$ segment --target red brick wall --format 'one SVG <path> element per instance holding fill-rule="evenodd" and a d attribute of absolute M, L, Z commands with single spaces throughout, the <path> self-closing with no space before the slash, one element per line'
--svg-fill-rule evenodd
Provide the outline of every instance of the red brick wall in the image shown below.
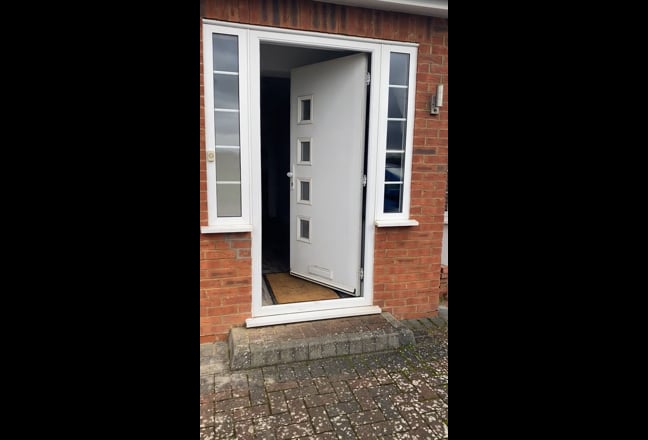
<path fill-rule="evenodd" d="M 411 217 L 419 221 L 419 227 L 377 229 L 375 240 L 374 303 L 400 320 L 435 315 L 439 301 L 440 265 L 448 151 L 448 36 L 446 19 L 344 6 L 304 0 L 202 0 L 201 15 L 206 18 L 226 21 L 419 43 L 411 195 Z M 238 234 L 209 234 L 201 236 L 201 342 L 224 340 L 230 327 L 243 324 L 251 309 L 251 284 L 250 233 Z M 444 104 L 439 115 L 429 115 L 429 100 L 439 83 L 445 84 Z M 201 224 L 207 225 L 206 178 L 206 163 L 201 159 Z M 204 159 L 204 110 L 201 98 L 201 151 Z M 201 96 L 203 91 L 201 73 Z"/>

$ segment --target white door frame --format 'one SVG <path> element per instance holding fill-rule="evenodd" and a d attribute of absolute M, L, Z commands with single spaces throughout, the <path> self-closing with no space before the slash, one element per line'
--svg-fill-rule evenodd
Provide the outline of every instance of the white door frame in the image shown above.
<path fill-rule="evenodd" d="M 263 325 L 374 313 L 380 313 L 380 308 L 373 305 L 373 264 L 375 223 L 374 218 L 374 200 L 376 173 L 377 136 L 378 132 L 378 109 L 379 87 L 370 87 L 370 103 L 368 115 L 369 120 L 367 162 L 368 163 L 365 214 L 364 278 L 363 297 L 262 306 L 262 272 L 261 177 L 260 98 L 260 44 L 269 42 L 291 45 L 366 52 L 371 54 L 371 70 L 374 84 L 379 84 L 381 44 L 341 39 L 339 36 L 313 35 L 253 30 L 249 33 L 250 91 L 251 109 L 251 116 L 252 212 L 252 318 L 246 321 L 247 326 Z"/>

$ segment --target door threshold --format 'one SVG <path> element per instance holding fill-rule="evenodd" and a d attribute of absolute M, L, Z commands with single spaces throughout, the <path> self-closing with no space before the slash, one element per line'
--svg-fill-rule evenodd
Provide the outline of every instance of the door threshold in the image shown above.
<path fill-rule="evenodd" d="M 258 327 L 272 325 L 329 319 L 382 313 L 381 308 L 377 306 L 361 306 L 356 307 L 304 312 L 282 314 L 258 317 L 254 317 L 246 319 L 246 327 Z"/>

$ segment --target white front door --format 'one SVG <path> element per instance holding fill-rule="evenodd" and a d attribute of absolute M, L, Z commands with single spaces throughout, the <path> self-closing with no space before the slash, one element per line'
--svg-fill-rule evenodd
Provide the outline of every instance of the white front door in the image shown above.
<path fill-rule="evenodd" d="M 292 274 L 356 296 L 361 296 L 361 252 L 365 134 L 367 55 L 363 53 L 296 68 L 291 71 L 291 168 L 287 175 L 291 179 L 290 192 L 290 265 Z"/>

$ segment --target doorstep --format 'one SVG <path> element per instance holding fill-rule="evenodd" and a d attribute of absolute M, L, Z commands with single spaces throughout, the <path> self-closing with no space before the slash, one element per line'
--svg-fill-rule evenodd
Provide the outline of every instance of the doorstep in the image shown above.
<path fill-rule="evenodd" d="M 251 328 L 234 327 L 230 330 L 228 342 L 230 359 L 230 370 L 236 370 L 268 366 L 293 362 L 326 358 L 330 357 L 395 349 L 403 345 L 415 343 L 413 332 L 387 312 L 378 314 L 351 317 Z"/>

